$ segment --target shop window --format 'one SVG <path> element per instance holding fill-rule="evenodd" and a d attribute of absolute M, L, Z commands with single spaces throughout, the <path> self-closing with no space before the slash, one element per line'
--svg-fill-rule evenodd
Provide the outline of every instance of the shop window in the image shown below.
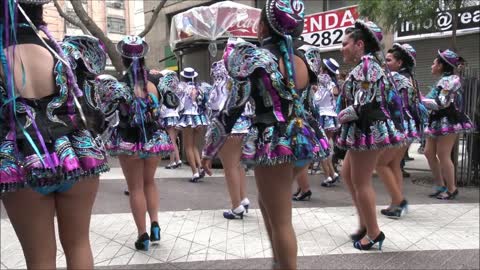
<path fill-rule="evenodd" d="M 113 17 L 107 17 L 107 29 L 108 33 L 125 34 L 126 34 L 126 26 L 125 19 Z"/>
<path fill-rule="evenodd" d="M 107 7 L 119 9 L 124 9 L 125 7 L 125 5 L 124 0 L 107 0 L 106 4 L 107 6 Z"/>

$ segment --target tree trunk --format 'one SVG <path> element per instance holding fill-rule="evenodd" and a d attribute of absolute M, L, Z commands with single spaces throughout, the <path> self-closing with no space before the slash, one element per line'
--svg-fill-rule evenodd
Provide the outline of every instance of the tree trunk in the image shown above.
<path fill-rule="evenodd" d="M 62 8 L 58 2 L 58 0 L 54 0 L 53 2 L 55 7 L 57 10 L 60 16 L 73 25 L 74 25 L 80 28 L 84 34 L 88 35 L 89 33 L 88 29 L 84 26 L 82 22 L 70 16 L 66 13 L 64 12 Z"/>
<path fill-rule="evenodd" d="M 167 1 L 168 0 L 162 0 L 154 10 L 152 10 L 153 14 L 145 28 L 139 35 L 140 37 L 144 37 L 152 28 L 154 24 L 158 17 L 158 15 L 160 11 L 164 6 Z"/>
<path fill-rule="evenodd" d="M 96 37 L 103 42 L 107 53 L 112 62 L 112 64 L 117 72 L 118 77 L 124 71 L 124 67 L 122 61 L 121 56 L 117 53 L 115 45 L 105 34 L 89 16 L 84 9 L 81 1 L 72 0 L 71 3 L 74 10 L 80 20 L 92 35 Z"/>

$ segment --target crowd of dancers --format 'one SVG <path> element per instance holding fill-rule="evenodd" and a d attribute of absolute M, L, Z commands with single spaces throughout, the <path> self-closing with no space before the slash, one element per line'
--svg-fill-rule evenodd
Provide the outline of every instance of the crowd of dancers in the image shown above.
<path fill-rule="evenodd" d="M 341 65 L 333 58 L 321 59 L 320 49 L 298 40 L 303 30 L 305 6 L 302 1 L 268 0 L 262 11 L 257 31 L 260 46 L 238 39 L 228 39 L 222 60 L 213 64 L 210 71 L 212 84 L 196 81 L 197 71 L 187 66 L 182 72 L 149 70 L 144 63 L 150 46 L 138 36 L 128 36 L 116 45 L 127 72 L 119 79 L 105 73 L 106 57 L 102 43 L 92 36 L 66 36 L 62 42 L 55 41 L 43 20 L 43 5 L 51 0 L 5 0 L 1 7 L 0 154 L 0 189 L 3 203 L 23 249 L 28 269 L 56 268 L 55 216 L 57 216 L 60 241 L 64 249 L 68 268 L 92 269 L 93 260 L 89 239 L 89 230 L 92 208 L 99 185 L 99 174 L 108 171 L 107 155 L 118 156 L 128 186 L 130 206 L 139 233 L 134 245 L 137 250 L 148 250 L 150 243 L 160 241 L 162 232 L 158 222 L 159 198 L 154 176 L 161 158 L 170 155 L 168 170 L 182 166 L 177 137 L 180 130 L 185 154 L 192 173 L 190 181 L 194 183 L 211 174 L 212 160 L 218 156 L 223 166 L 232 208 L 223 213 L 226 219 L 242 219 L 251 205 L 246 194 L 245 168 L 253 168 L 258 191 L 258 202 L 273 250 L 273 268 L 296 269 L 297 247 L 292 221 L 292 184 L 295 180 L 299 184 L 293 200 L 305 200 L 311 197 L 308 180 L 308 166 L 321 166 L 326 177 L 321 186 L 332 187 L 342 178 L 350 192 L 359 217 L 358 230 L 350 236 L 356 249 L 368 250 L 378 243 L 380 249 L 385 237 L 377 223 L 372 175 L 375 169 L 391 197 L 391 205 L 380 212 L 385 216 L 400 218 L 409 205 L 402 191 L 403 176 L 400 164 L 409 145 L 421 136 L 426 136 L 425 153 L 437 185 L 432 197 L 451 200 L 458 195 L 450 153 L 459 133 L 473 131 L 472 123 L 462 111 L 462 81 L 456 74 L 459 56 L 451 50 L 439 50 L 430 70 L 439 79 L 426 96 L 422 95 L 415 78 L 416 52 L 410 44 L 394 44 L 384 56 L 381 47 L 382 31 L 375 23 L 358 20 L 346 31 L 342 44 L 343 63 L 354 66 L 343 81 L 337 80 Z M 332 155 L 335 160 L 343 159 L 340 176 L 332 162 Z M 147 231 L 147 213 L 151 225 Z M 198 148 L 203 140 L 203 151 Z"/>

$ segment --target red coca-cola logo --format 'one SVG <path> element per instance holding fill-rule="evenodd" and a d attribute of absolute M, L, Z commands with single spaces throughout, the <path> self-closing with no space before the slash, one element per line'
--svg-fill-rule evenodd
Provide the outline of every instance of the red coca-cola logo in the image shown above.
<path fill-rule="evenodd" d="M 239 37 L 249 37 L 256 38 L 257 36 L 257 31 L 260 15 L 260 10 L 249 10 L 248 13 L 248 18 L 245 19 L 237 22 L 237 23 L 233 25 L 229 28 L 227 30 L 231 35 Z"/>

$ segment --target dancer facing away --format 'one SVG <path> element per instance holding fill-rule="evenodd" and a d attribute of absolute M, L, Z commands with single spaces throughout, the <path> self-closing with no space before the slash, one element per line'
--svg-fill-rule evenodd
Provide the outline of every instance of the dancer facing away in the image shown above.
<path fill-rule="evenodd" d="M 203 167 L 211 175 L 211 160 L 223 145 L 250 97 L 255 101 L 255 116 L 244 146 L 244 161 L 253 166 L 259 194 L 259 204 L 272 246 L 275 266 L 282 269 L 296 269 L 297 247 L 296 239 L 292 224 L 292 213 L 291 188 L 293 180 L 300 171 L 308 165 L 318 151 L 315 147 L 319 144 L 313 130 L 305 120 L 306 113 L 300 96 L 310 85 L 309 66 L 297 50 L 293 50 L 292 39 L 299 36 L 302 32 L 304 23 L 304 2 L 297 1 L 268 0 L 262 10 L 258 28 L 258 38 L 262 44 L 260 48 L 248 42 L 228 43 L 224 57 L 225 65 L 233 81 L 232 89 L 229 97 L 231 100 L 214 120 L 207 136 L 207 142 L 203 151 Z"/>
<path fill-rule="evenodd" d="M 455 184 L 454 166 L 450 156 L 454 145 L 459 133 L 473 132 L 474 128 L 470 119 L 462 111 L 462 106 L 463 96 L 460 77 L 454 74 L 456 68 L 458 64 L 459 55 L 448 49 L 443 51 L 438 50 L 438 55 L 434 60 L 431 68 L 432 75 L 440 77 L 439 81 L 436 84 L 422 101 L 428 109 L 432 110 L 429 116 L 427 126 L 425 130 L 426 139 L 425 154 L 434 177 L 436 183 L 435 192 L 429 196 L 447 200 L 454 199 L 458 194 L 458 190 Z"/>
<path fill-rule="evenodd" d="M 166 129 L 175 150 L 170 154 L 170 163 L 166 167 L 166 169 L 175 169 L 182 166 L 182 162 L 179 153 L 179 149 L 177 144 L 177 140 L 178 132 L 177 127 L 179 119 L 178 107 L 176 108 L 168 108 L 164 105 L 162 105 L 161 110 L 162 127 Z M 162 77 L 160 79 L 158 87 L 161 92 L 169 92 L 175 95 L 178 89 L 179 80 L 176 72 L 169 70 L 161 70 Z"/>
<path fill-rule="evenodd" d="M 160 126 L 160 104 L 173 108 L 179 104 L 169 104 L 156 87 L 158 81 L 150 75 L 145 65 L 145 57 L 149 48 L 147 43 L 137 36 L 127 36 L 117 44 L 117 50 L 120 54 L 127 71 L 122 79 L 132 96 L 132 100 L 126 100 L 118 105 L 117 109 L 119 117 L 119 122 L 109 139 L 106 146 L 110 155 L 118 156 L 128 186 L 130 206 L 138 231 L 138 238 L 135 244 L 135 248 L 141 250 L 148 250 L 150 242 L 156 242 L 160 240 L 160 228 L 158 224 L 159 195 L 154 176 L 161 157 L 167 155 L 172 151 L 173 147 L 167 134 Z M 146 215 L 147 211 L 151 222 L 149 237 L 146 226 Z"/>
<path fill-rule="evenodd" d="M 178 126 L 182 131 L 182 141 L 187 159 L 189 165 L 192 171 L 192 175 L 190 182 L 196 183 L 202 178 L 204 177 L 204 173 L 201 169 L 201 162 L 199 150 L 196 145 L 202 137 L 204 127 L 210 125 L 206 114 L 207 112 L 203 100 L 207 98 L 204 91 L 194 79 L 199 75 L 193 68 L 187 66 L 180 74 L 184 81 L 179 84 L 179 97 L 183 106 L 179 121 Z"/>
<path fill-rule="evenodd" d="M 320 71 L 321 62 L 320 51 L 318 47 L 307 45 L 303 45 L 298 48 L 305 58 L 312 72 L 311 76 L 316 80 L 312 80 L 308 90 L 307 90 L 302 93 L 302 99 L 307 115 L 307 120 L 310 125 L 315 131 L 318 141 L 320 144 L 317 146 L 319 151 L 312 163 L 323 162 L 329 155 L 328 139 L 323 129 L 317 120 L 317 109 L 314 104 L 314 90 L 317 86 L 317 78 Z M 312 194 L 309 183 L 308 176 L 308 168 L 304 168 L 298 175 L 296 179 L 298 187 L 292 198 L 295 201 L 301 201 L 310 200 Z"/>
<path fill-rule="evenodd" d="M 322 60 L 321 71 L 319 78 L 318 86 L 315 90 L 314 100 L 315 112 L 317 113 L 318 121 L 320 125 L 326 133 L 329 144 L 339 126 L 337 118 L 336 107 L 336 101 L 334 96 L 339 94 L 339 89 L 336 77 L 339 72 L 339 65 L 334 58 L 328 58 Z M 330 187 L 334 185 L 338 182 L 340 177 L 335 171 L 332 161 L 332 157 L 329 157 L 321 162 L 323 172 L 326 178 L 322 183 L 321 186 L 326 187 Z"/>
<path fill-rule="evenodd" d="M 386 98 L 389 94 L 391 87 L 387 78 L 374 54 L 381 50 L 382 31 L 375 23 L 356 20 L 354 28 L 346 29 L 346 34 L 342 42 L 342 52 L 345 64 L 356 64 L 345 82 L 341 95 L 341 105 L 345 106 L 338 116 L 341 127 L 340 135 L 337 140 L 337 145 L 347 151 L 342 168 L 342 177 L 347 185 L 358 213 L 360 227 L 357 233 L 351 235 L 355 248 L 368 251 L 375 243 L 379 243 L 379 250 L 385 238 L 377 223 L 375 203 L 375 192 L 372 185 L 372 174 L 382 150 L 387 147 L 401 146 L 404 142 L 404 134 L 396 129 L 388 111 Z"/>
<path fill-rule="evenodd" d="M 251 125 L 251 119 L 253 115 L 253 108 L 248 100 L 244 111 L 235 123 L 230 134 L 219 152 L 219 156 L 224 170 L 227 187 L 231 201 L 231 209 L 224 211 L 223 216 L 227 219 L 242 219 L 244 214 L 248 212 L 250 202 L 246 195 L 246 182 L 245 170 L 241 163 L 243 139 L 248 132 Z M 216 104 L 220 110 L 224 107 L 227 99 L 228 91 L 227 86 L 231 84 L 223 59 L 212 64 L 211 72 L 211 76 L 214 83 L 210 98 L 211 101 L 218 101 L 210 104 L 222 103 L 224 104 Z M 218 111 L 211 116 L 216 117 L 220 111 Z"/>
<path fill-rule="evenodd" d="M 103 121 L 103 117 L 92 97 L 96 95 L 86 89 L 95 89 L 93 78 L 105 69 L 106 56 L 98 39 L 88 36 L 67 36 L 61 45 L 54 40 L 43 19 L 43 6 L 49 0 L 5 0 L 0 7 L 1 16 L 0 27 L 0 56 L 2 60 L 0 79 L 0 161 L 0 194 L 10 220 L 22 247 L 28 269 L 56 269 L 57 251 L 54 220 L 57 216 L 60 241 L 65 254 L 68 269 L 93 269 L 93 259 L 89 237 L 90 218 L 99 183 L 99 174 L 108 170 L 105 152 L 98 134 L 103 131 L 101 125 L 93 125 Z M 38 28 L 49 38 L 44 40 L 40 35 Z"/>
<path fill-rule="evenodd" d="M 389 49 L 385 59 L 387 68 L 386 72 L 390 72 L 390 77 L 398 92 L 402 102 L 402 110 L 403 114 L 396 115 L 396 121 L 403 126 L 407 144 L 401 147 L 385 149 L 379 159 L 376 170 L 383 182 L 392 200 L 389 207 L 381 210 L 381 214 L 393 218 L 400 218 L 407 210 L 408 203 L 403 194 L 403 175 L 401 166 L 401 162 L 410 144 L 419 138 L 419 131 L 422 127 L 419 104 L 420 100 L 420 95 L 418 91 L 416 82 L 413 76 L 416 52 L 413 47 L 408 44 L 402 44 L 395 43 L 391 49 Z M 393 111 L 390 113 L 395 116 Z"/>

